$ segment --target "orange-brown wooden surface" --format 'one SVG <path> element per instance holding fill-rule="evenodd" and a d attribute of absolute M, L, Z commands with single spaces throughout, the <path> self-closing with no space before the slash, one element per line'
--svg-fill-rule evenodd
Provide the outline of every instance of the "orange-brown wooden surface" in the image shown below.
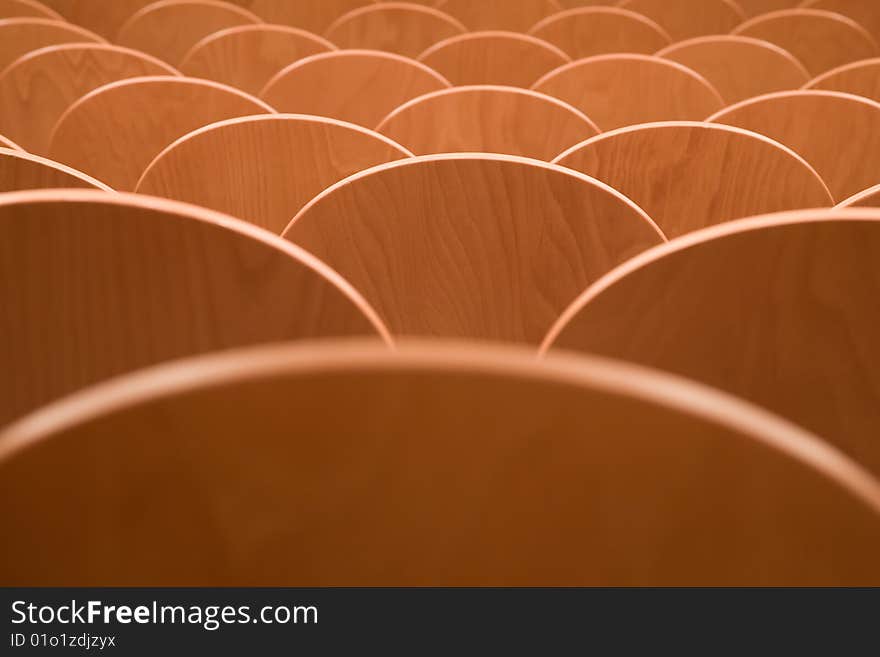
<path fill-rule="evenodd" d="M 569 56 L 555 46 L 532 36 L 511 32 L 487 31 L 469 33 L 453 37 L 437 43 L 419 56 L 419 60 L 440 73 L 454 85 L 493 84 L 529 87 L 545 74 L 569 62 Z"/>
<path fill-rule="evenodd" d="M 785 49 L 795 56 L 813 76 L 817 75 L 847 63 L 879 55 L 877 43 L 866 29 L 850 19 L 836 13 L 804 9 L 790 9 L 757 16 L 738 27 L 732 34 L 747 36 L 768 41 Z"/>
<path fill-rule="evenodd" d="M 449 82 L 434 70 L 412 59 L 386 52 L 361 50 L 342 50 L 311 56 L 288 66 L 272 78 L 260 94 L 261 98 L 281 112 L 319 115 L 355 123 L 372 129 L 389 113 L 407 101 L 427 93 L 449 88 Z"/>
<path fill-rule="evenodd" d="M 114 81 L 141 76 L 178 74 L 175 70 L 160 60 L 141 52 L 109 44 L 63 44 L 34 51 L 20 58 L 0 75 L 0 131 L 4 131 L 31 152 L 42 153 L 47 151 L 52 129 L 68 107 L 88 92 Z"/>
<path fill-rule="evenodd" d="M 801 0 L 736 0 L 738 6 L 743 10 L 744 14 L 748 17 L 756 16 L 760 14 L 796 7 Z"/>
<path fill-rule="evenodd" d="M 438 0 L 434 5 L 439 9 L 458 19 L 471 31 L 486 30 L 507 30 L 519 32 L 526 32 L 534 25 L 548 16 L 561 11 L 562 7 L 557 0 Z"/>
<path fill-rule="evenodd" d="M 631 199 L 652 217 L 667 237 L 671 238 L 719 223 L 749 216 L 795 209 L 832 206 L 833 200 L 822 179 L 799 155 L 768 138 L 733 127 L 694 122 L 675 122 L 641 125 L 602 134 L 572 148 L 554 161 L 605 182 Z"/>
<path fill-rule="evenodd" d="M 840 203 L 837 207 L 841 208 L 852 207 L 875 207 L 880 208 L 880 184 L 879 184 L 860 192 Z"/>
<path fill-rule="evenodd" d="M 0 511 L 7 533 L 0 547 L 0 579 L 14 585 L 315 585 L 876 585 L 880 580 L 880 493 L 875 479 L 822 441 L 764 411 L 707 388 L 633 366 L 569 354 L 538 361 L 532 353 L 484 345 L 419 343 L 393 352 L 360 343 L 266 347 L 195 359 L 120 379 L 74 397 L 15 425 L 0 436 Z"/>
<path fill-rule="evenodd" d="M 434 8 L 402 2 L 389 2 L 372 4 L 352 11 L 337 19 L 326 31 L 324 35 L 340 48 L 369 49 L 383 50 L 414 58 L 432 45 L 447 38 L 465 32 L 466 28 L 456 19 Z"/>
<path fill-rule="evenodd" d="M 671 43 L 671 38 L 657 23 L 640 14 L 615 7 L 581 7 L 561 12 L 547 18 L 532 27 L 529 33 L 558 47 L 574 59 L 609 53 L 620 53 L 624 52 L 652 54 Z"/>
<path fill-rule="evenodd" d="M 829 187 L 836 201 L 840 201 L 855 193 L 880 182 L 880 104 L 859 96 L 823 91 L 790 91 L 766 95 L 726 108 L 708 120 L 737 126 L 763 134 L 787 146 L 805 158 L 817 171 Z"/>
<path fill-rule="evenodd" d="M 40 0 L 45 4 L 60 14 L 71 23 L 82 26 L 108 39 L 115 39 L 120 28 L 126 20 L 139 10 L 147 5 L 151 4 L 156 0 L 112 0 L 108 1 L 94 0 Z"/>
<path fill-rule="evenodd" d="M 74 169 L 41 157 L 27 153 L 15 148 L 6 147 L 0 139 L 0 192 L 6 192 L 37 189 L 62 188 L 77 188 L 100 189 L 104 191 L 112 191 L 106 185 Z"/>
<path fill-rule="evenodd" d="M 11 18 L 0 20 L 0 73 L 20 57 L 33 50 L 56 44 L 89 42 L 96 43 L 104 41 L 101 37 L 82 28 L 63 21 L 41 18 Z"/>
<path fill-rule="evenodd" d="M 848 64 L 829 71 L 815 78 L 804 85 L 804 89 L 813 89 L 835 91 L 853 94 L 865 97 L 880 103 L 880 58 L 873 58 Z"/>
<path fill-rule="evenodd" d="M 551 72 L 533 85 L 533 89 L 560 98 L 584 112 L 604 131 L 633 124 L 666 120 L 700 120 L 723 107 L 724 103 L 717 91 L 700 75 L 681 65 L 658 57 L 632 54 L 598 56 L 576 61 Z"/>
<path fill-rule="evenodd" d="M 494 152 L 550 160 L 563 150 L 598 133 L 596 126 L 578 110 L 555 98 L 529 90 L 498 86 L 463 86 L 432 93 L 415 99 L 398 108 L 382 121 L 376 129 L 418 155 L 449 152 Z"/>
<path fill-rule="evenodd" d="M 233 4 L 216 0 L 161 0 L 143 8 L 130 17 L 120 29 L 116 39 L 119 44 L 141 50 L 160 58 L 177 67 L 189 50 L 203 38 L 215 32 L 236 26 L 259 23 L 260 19 L 253 14 Z"/>
<path fill-rule="evenodd" d="M 209 35 L 194 46 L 181 61 L 180 70 L 187 75 L 215 80 L 257 95 L 272 77 L 292 63 L 309 56 L 335 50 L 335 46 L 321 37 L 299 29 L 280 25 L 265 25 L 260 24 L 234 27 Z"/>
<path fill-rule="evenodd" d="M 501 155 L 461 154 L 424 156 L 377 167 L 343 181 L 320 194 L 295 217 L 283 235 L 331 265 L 364 294 L 394 334 L 482 338 L 537 344 L 560 312 L 593 280 L 626 259 L 664 240 L 654 224 L 638 208 L 615 191 L 576 172 L 534 160 Z"/>
<path fill-rule="evenodd" d="M 731 104 L 752 97 L 772 92 L 800 88 L 811 77 L 802 64 L 789 52 L 770 42 L 743 36 L 718 35 L 699 37 L 674 44 L 655 54 L 661 57 L 680 63 L 700 74 L 714 86 L 726 103 Z"/>
<path fill-rule="evenodd" d="M 868 30 L 876 39 L 880 40 L 880 5 L 874 0 L 804 0 L 800 6 L 806 8 L 829 11 L 842 14 L 854 20 Z"/>
<path fill-rule="evenodd" d="M 132 191 L 143 171 L 162 150 L 176 139 L 195 129 L 214 122 L 233 117 L 269 113 L 274 111 L 263 102 L 238 90 L 215 82 L 181 77 L 156 76 L 122 80 L 96 89 L 74 103 L 60 118 L 50 139 L 49 154 L 52 158 L 87 172 L 121 191 Z"/>
<path fill-rule="evenodd" d="M 36 0 L 0 0 L 0 19 L 4 18 L 27 17 L 45 18 L 57 20 L 63 20 L 63 17 L 56 12 Z"/>
<path fill-rule="evenodd" d="M 238 5 L 245 7 L 268 23 L 282 24 L 310 31 L 317 34 L 323 33 L 335 20 L 348 12 L 371 4 L 374 0 L 232 0 Z"/>
<path fill-rule="evenodd" d="M 383 330 L 374 313 L 351 287 L 321 263 L 282 240 L 236 220 L 202 209 L 164 200 L 100 192 L 55 190 L 0 195 L 0 332 L 4 337 L 0 350 L 5 373 L 0 379 L 0 425 L 58 397 L 115 375 L 178 357 L 250 344 L 320 336 L 377 335 Z"/>
<path fill-rule="evenodd" d="M 623 8 L 640 13 L 655 21 L 664 28 L 675 41 L 706 35 L 727 33 L 743 21 L 744 14 L 734 0 L 623 0 L 617 4 Z"/>
<path fill-rule="evenodd" d="M 222 211 L 280 234 L 297 212 L 321 191 L 345 177 L 378 164 L 409 157 L 410 153 L 382 135 L 355 125 L 315 116 L 280 114 L 223 121 L 186 135 L 164 151 L 148 167 L 137 187 L 138 192 L 185 201 Z"/>
<path fill-rule="evenodd" d="M 589 289 L 564 315 L 545 344 L 629 360 L 684 375 L 738 395 L 789 418 L 831 442 L 878 475 L 880 470 L 880 343 L 876 338 L 880 317 L 880 211 L 863 209 L 801 211 L 719 226 L 673 242 L 625 265 Z"/>
<path fill-rule="evenodd" d="M 19 145 L 13 142 L 13 141 L 2 135 L 0 135 L 0 146 L 14 150 L 25 151 Z"/>

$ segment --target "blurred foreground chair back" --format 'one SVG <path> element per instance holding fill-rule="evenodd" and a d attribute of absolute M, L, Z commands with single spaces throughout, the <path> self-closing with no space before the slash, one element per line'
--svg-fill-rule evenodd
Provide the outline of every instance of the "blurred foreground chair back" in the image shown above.
<path fill-rule="evenodd" d="M 880 352 L 877 330 L 880 320 L 880 210 L 858 209 L 854 210 L 807 210 L 746 220 L 707 229 L 642 255 L 608 275 L 586 292 L 564 313 L 543 346 L 573 349 L 619 358 L 670 371 L 720 388 L 761 405 L 822 436 L 878 475 L 880 472 Z"/>
<path fill-rule="evenodd" d="M 273 109 L 261 101 L 239 90 L 211 81 L 183 77 L 153 76 L 117 81 L 94 90 L 71 105 L 57 122 L 50 140 L 49 156 L 103 180 L 119 191 L 132 191 L 144 170 L 163 149 L 177 139 L 193 130 L 217 121 L 237 116 L 273 113 Z"/>
<path fill-rule="evenodd" d="M 280 114 L 233 119 L 212 124 L 185 136 L 164 150 L 147 168 L 137 187 L 137 192 L 185 201 L 225 212 L 280 234 L 298 211 L 320 192 L 345 177 L 379 164 L 410 157 L 411 153 L 382 135 L 355 125 L 317 116 Z"/>
<path fill-rule="evenodd" d="M 689 232 L 734 219 L 795 209 L 832 206 L 833 200 L 825 184 L 813 168 L 799 155 L 769 138 L 737 128 L 698 122 L 670 122 L 639 125 L 602 134 L 572 148 L 558 157 L 554 162 L 577 170 L 604 182 L 624 194 L 646 211 L 670 239 Z"/>
<path fill-rule="evenodd" d="M 398 142 L 416 155 L 456 152 L 493 152 L 550 160 L 563 150 L 599 133 L 598 128 L 581 112 L 557 99 L 534 91 L 513 87 L 487 86 L 460 86 L 421 96 L 396 109 L 378 126 L 377 131 Z"/>
<path fill-rule="evenodd" d="M 211 79 L 233 86 L 253 94 L 259 94 L 270 79 L 283 69 L 296 61 L 312 55 L 335 50 L 335 46 L 321 37 L 299 29 L 285 26 L 259 24 L 234 27 L 211 34 L 200 41 L 184 56 L 179 68 L 186 75 Z"/>
<path fill-rule="evenodd" d="M 449 37 L 466 32 L 465 26 L 450 16 L 433 8 L 407 2 L 382 2 L 368 5 L 350 12 L 339 18 L 327 29 L 324 36 L 340 48 L 371 49 L 383 50 L 414 58 L 432 45 Z"/>
<path fill-rule="evenodd" d="M 571 61 L 565 53 L 555 46 L 532 36 L 512 32 L 487 31 L 467 33 L 441 41 L 421 54 L 418 59 L 440 73 L 454 85 L 490 84 L 529 87 L 545 74 Z"/>
<path fill-rule="evenodd" d="M 591 282 L 625 259 L 663 241 L 663 236 L 650 219 L 630 201 L 607 186 L 571 170 L 530 159 L 488 154 L 428 155 L 377 167 L 345 179 L 316 197 L 293 220 L 283 235 L 329 264 L 354 285 L 376 309 L 394 334 L 475 338 L 538 343 L 561 311 Z"/>
<path fill-rule="evenodd" d="M 31 51 L 48 46 L 66 43 L 104 43 L 101 37 L 82 28 L 63 21 L 39 18 L 10 18 L 0 20 L 0 73 L 20 57 Z"/>
<path fill-rule="evenodd" d="M 85 43 L 52 46 L 32 52 L 20 58 L 0 75 L 0 130 L 4 130 L 28 150 L 35 153 L 47 153 L 53 128 L 69 106 L 84 95 L 97 88 L 115 81 L 136 77 L 160 75 L 180 75 L 177 71 L 160 60 L 138 51 L 113 45 Z"/>
<path fill-rule="evenodd" d="M 279 112 L 318 115 L 358 124 L 373 129 L 394 109 L 418 96 L 450 87 L 449 82 L 432 69 L 412 59 L 391 53 L 366 50 L 339 50 L 313 56 L 297 61 L 276 74 L 259 95 Z"/>
<path fill-rule="evenodd" d="M 728 33 L 744 20 L 744 14 L 734 0 L 622 0 L 616 4 L 622 8 L 642 14 L 656 22 L 665 29 L 674 41 L 678 41 L 704 35 Z"/>
<path fill-rule="evenodd" d="M 364 301 L 336 273 L 289 243 L 234 219 L 210 211 L 160 199 L 73 190 L 55 190 L 0 195 L 0 332 L 0 360 L 5 364 L 0 383 L 0 425 L 51 400 L 117 374 L 184 356 L 250 344 L 320 336 L 381 335 L 385 330 Z"/>
<path fill-rule="evenodd" d="M 550 72 L 533 85 L 534 90 L 560 98 L 577 108 L 592 119 L 603 131 L 640 123 L 671 120 L 701 120 L 725 106 L 718 92 L 702 76 L 679 64 L 659 57 L 634 54 L 615 55 L 603 55 L 579 60 Z"/>
<path fill-rule="evenodd" d="M 880 182 L 880 104 L 862 97 L 835 92 L 819 91 L 790 91 L 771 94 L 747 100 L 727 108 L 708 119 L 713 122 L 732 125 L 763 134 L 789 147 L 807 160 L 825 181 L 837 202 Z"/>
<path fill-rule="evenodd" d="M 798 89 L 809 81 L 810 75 L 801 63 L 787 51 L 769 42 L 742 36 L 720 35 L 700 37 L 674 44 L 658 52 L 658 56 L 677 62 L 700 74 L 715 87 L 726 103 L 731 104 L 756 96 L 778 91 Z"/>
<path fill-rule="evenodd" d="M 659 373 L 601 359 L 566 356 L 537 361 L 532 354 L 489 345 L 404 345 L 396 354 L 373 344 L 272 346 L 195 359 L 122 378 L 77 395 L 11 427 L 0 438 L 0 511 L 8 535 L 0 546 L 0 578 L 10 585 L 366 586 L 499 585 L 876 585 L 880 580 L 880 489 L 866 472 L 813 436 L 759 409 L 712 390 Z"/>
<path fill-rule="evenodd" d="M 80 188 L 112 190 L 104 184 L 78 171 L 53 161 L 16 149 L 4 147 L 0 140 L 0 193 L 24 190 L 60 188 Z"/>

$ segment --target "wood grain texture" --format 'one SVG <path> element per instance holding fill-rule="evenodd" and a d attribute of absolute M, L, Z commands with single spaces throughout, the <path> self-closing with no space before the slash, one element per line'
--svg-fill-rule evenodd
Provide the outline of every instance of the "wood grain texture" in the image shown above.
<path fill-rule="evenodd" d="M 154 76 L 118 81 L 98 88 L 81 98 L 68 108 L 57 123 L 50 138 L 49 156 L 91 174 L 121 191 L 132 191 L 145 168 L 167 146 L 180 137 L 200 127 L 232 117 L 269 113 L 274 111 L 263 102 L 238 90 L 215 82 L 184 77 Z"/>
<path fill-rule="evenodd" d="M 185 201 L 225 212 L 280 234 L 298 211 L 325 188 L 350 175 L 378 164 L 409 157 L 410 153 L 382 135 L 352 124 L 315 116 L 282 114 L 251 117 L 220 122 L 189 134 L 162 152 L 145 171 L 137 187 L 138 192 Z"/>
<path fill-rule="evenodd" d="M 557 0 L 439 0 L 434 6 L 456 18 L 471 31 L 504 30 L 524 33 L 541 20 L 563 9 Z"/>
<path fill-rule="evenodd" d="M 351 11 L 371 4 L 375 0 L 321 0 L 304 2 L 299 0 L 234 0 L 235 3 L 248 9 L 268 23 L 282 24 L 310 31 L 317 34 L 321 34 L 338 18 Z"/>
<path fill-rule="evenodd" d="M 8 148 L 13 150 L 24 151 L 19 145 L 13 142 L 13 141 L 2 135 L 0 135 L 0 147 Z"/>
<path fill-rule="evenodd" d="M 225 83 L 253 94 L 259 94 L 273 76 L 292 63 L 312 55 L 335 50 L 335 46 L 321 37 L 299 29 L 280 25 L 246 25 L 227 29 L 210 35 L 196 44 L 181 61 L 180 68 L 185 75 L 210 79 Z"/>
<path fill-rule="evenodd" d="M 613 7 L 582 7 L 561 12 L 547 18 L 532 27 L 529 33 L 558 47 L 574 59 L 609 53 L 635 53 L 652 54 L 671 43 L 671 38 L 656 22 L 637 13 Z"/>
<path fill-rule="evenodd" d="M 0 19 L 23 17 L 29 17 L 44 18 L 56 20 L 64 20 L 61 15 L 36 0 L 0 0 Z"/>
<path fill-rule="evenodd" d="M 880 471 L 880 343 L 876 339 L 880 316 L 880 213 L 876 210 L 805 210 L 716 227 L 669 244 L 625 265 L 590 289 L 567 311 L 544 343 L 556 347 L 581 350 L 649 365 L 713 385 L 783 415 L 834 444 L 878 475 Z"/>
<path fill-rule="evenodd" d="M 866 29 L 850 19 L 831 12 L 803 9 L 791 9 L 771 13 L 756 17 L 744 23 L 735 30 L 733 34 L 753 37 L 774 43 L 790 52 L 804 65 L 811 75 L 815 76 L 847 63 L 877 56 L 878 44 Z"/>
<path fill-rule="evenodd" d="M 60 14 L 68 21 L 74 24 L 82 26 L 108 39 L 114 39 L 123 23 L 137 11 L 156 0 L 113 0 L 109 2 L 95 2 L 95 0 L 40 0 L 45 4 Z"/>
<path fill-rule="evenodd" d="M 599 133 L 598 128 L 582 113 L 558 99 L 525 89 L 487 85 L 457 87 L 421 96 L 396 109 L 377 126 L 377 131 L 398 142 L 416 155 L 451 152 L 493 152 L 549 160 L 565 149 Z"/>
<path fill-rule="evenodd" d="M 628 197 L 649 214 L 669 239 L 719 223 L 750 216 L 795 209 L 832 206 L 833 201 L 829 191 L 815 170 L 793 151 L 765 137 L 736 128 L 696 122 L 678 122 L 641 125 L 602 134 L 572 148 L 558 157 L 554 162 L 575 169 L 606 183 Z"/>
<path fill-rule="evenodd" d="M 139 10 L 128 19 L 119 30 L 116 40 L 119 44 L 147 52 L 177 67 L 189 50 L 206 36 L 231 27 L 262 22 L 257 16 L 233 4 L 216 0 L 161 0 Z"/>
<path fill-rule="evenodd" d="M 835 12 L 846 16 L 854 20 L 869 31 L 875 39 L 880 40 L 880 5 L 873 0 L 804 0 L 800 6 L 805 8 Z"/>
<path fill-rule="evenodd" d="M 806 69 L 791 53 L 770 42 L 743 36 L 719 35 L 699 37 L 674 44 L 656 53 L 660 57 L 675 61 L 697 72 L 710 82 L 728 104 L 772 92 L 801 88 L 810 76 Z"/>
<path fill-rule="evenodd" d="M 804 85 L 805 89 L 827 90 L 848 93 L 868 98 L 876 102 L 880 102 L 880 57 L 851 63 L 831 70 L 815 78 Z"/>
<path fill-rule="evenodd" d="M 880 581 L 876 556 L 880 548 L 880 494 L 876 480 L 819 439 L 754 407 L 710 389 L 628 365 L 572 355 L 537 361 L 531 352 L 488 345 L 429 343 L 402 346 L 396 353 L 372 345 L 331 343 L 327 345 L 273 346 L 199 358 L 126 377 L 64 401 L 7 430 L 0 438 L 0 512 L 8 532 L 0 550 L 0 577 L 11 584 L 248 586 L 560 585 L 871 585 Z"/>
<path fill-rule="evenodd" d="M 800 0 L 736 0 L 737 4 L 743 11 L 746 17 L 751 17 L 770 12 L 780 10 L 794 8 L 799 4 Z"/>
<path fill-rule="evenodd" d="M 17 59 L 31 51 L 48 46 L 65 43 L 80 43 L 85 42 L 100 43 L 104 41 L 101 37 L 82 28 L 63 21 L 39 18 L 11 18 L 0 20 L 0 73 Z"/>
<path fill-rule="evenodd" d="M 298 61 L 285 68 L 270 80 L 260 94 L 261 98 L 281 112 L 319 115 L 350 122 L 372 129 L 395 108 L 418 96 L 450 87 L 449 82 L 434 70 L 415 60 L 391 53 L 363 50 L 345 50 L 316 55 Z"/>
<path fill-rule="evenodd" d="M 0 199 L 0 321 L 4 375 L 0 380 L 0 425 L 61 396 L 110 377 L 175 358 L 251 344 L 324 336 L 377 335 L 384 330 L 367 305 L 346 282 L 312 257 L 280 239 L 227 216 L 169 201 L 101 192 L 54 191 L 7 194 Z"/>
<path fill-rule="evenodd" d="M 355 49 L 371 49 L 387 51 L 415 58 L 433 44 L 455 35 L 464 33 L 467 29 L 454 18 L 434 8 L 401 2 L 389 2 L 373 4 L 354 10 L 335 20 L 323 35 L 340 48 Z"/>
<path fill-rule="evenodd" d="M 24 190 L 58 188 L 77 188 L 100 189 L 104 191 L 112 191 L 108 186 L 80 172 L 59 163 L 13 148 L 6 148 L 0 139 L 0 192 L 7 192 Z"/>
<path fill-rule="evenodd" d="M 625 9 L 640 13 L 655 21 L 664 28 L 674 41 L 678 41 L 704 35 L 728 33 L 745 19 L 744 11 L 732 0 L 623 0 L 617 5 Z"/>
<path fill-rule="evenodd" d="M 880 208 L 880 184 L 879 184 L 856 194 L 842 202 L 837 206 L 838 208 L 857 207 L 869 207 Z"/>
<path fill-rule="evenodd" d="M 349 178 L 321 193 L 295 217 L 283 235 L 329 264 L 361 291 L 395 335 L 465 337 L 537 344 L 560 312 L 591 282 L 622 261 L 664 240 L 659 230 L 635 205 L 613 190 L 578 173 L 534 160 L 487 153 L 424 156 L 375 168 Z"/>
<path fill-rule="evenodd" d="M 0 128 L 33 153 L 47 153 L 51 132 L 58 120 L 72 103 L 91 91 L 111 82 L 134 77 L 156 75 L 180 75 L 175 70 L 160 60 L 135 50 L 107 44 L 63 44 L 34 51 L 20 58 L 0 74 Z"/>
<path fill-rule="evenodd" d="M 780 92 L 759 97 L 728 107 L 707 120 L 737 126 L 763 134 L 787 146 L 805 158 L 817 171 L 826 183 L 837 202 L 880 181 L 880 104 L 862 97 L 834 92 L 812 90 Z"/>
<path fill-rule="evenodd" d="M 550 72 L 533 85 L 533 89 L 564 100 L 589 116 L 603 131 L 634 124 L 668 120 L 700 120 L 723 107 L 724 103 L 717 91 L 700 75 L 681 65 L 658 57 L 632 54 L 598 56 L 577 61 Z"/>
<path fill-rule="evenodd" d="M 510 32 L 487 31 L 463 34 L 439 42 L 421 54 L 419 60 L 439 72 L 454 85 L 492 84 L 525 87 L 529 87 L 545 74 L 571 61 L 565 53 L 555 46 L 532 36 Z"/>

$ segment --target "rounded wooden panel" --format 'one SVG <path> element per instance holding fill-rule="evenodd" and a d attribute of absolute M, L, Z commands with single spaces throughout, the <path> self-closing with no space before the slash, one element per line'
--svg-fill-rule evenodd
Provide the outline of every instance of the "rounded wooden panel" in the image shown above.
<path fill-rule="evenodd" d="M 842 202 L 837 206 L 838 208 L 855 207 L 869 207 L 880 208 L 880 184 L 879 184 L 856 194 Z"/>
<path fill-rule="evenodd" d="M 13 150 L 24 151 L 20 146 L 4 136 L 0 134 L 0 147 L 11 149 Z"/>
<path fill-rule="evenodd" d="M 295 217 L 283 235 L 329 264 L 360 290 L 395 334 L 480 338 L 537 344 L 560 312 L 592 281 L 622 261 L 664 240 L 660 232 L 641 210 L 617 192 L 576 172 L 530 159 L 484 154 L 428 155 L 375 168 L 351 177 L 321 193 Z"/>
<path fill-rule="evenodd" d="M 725 105 L 717 91 L 700 75 L 681 65 L 658 57 L 632 54 L 598 56 L 576 61 L 549 73 L 533 85 L 533 89 L 560 98 L 582 111 L 604 131 L 633 124 L 667 120 L 701 120 Z"/>
<path fill-rule="evenodd" d="M 120 29 L 116 39 L 119 44 L 144 51 L 177 66 L 190 49 L 206 36 L 231 27 L 262 22 L 257 16 L 233 4 L 216 0 L 161 0 L 143 8 L 130 17 Z"/>
<path fill-rule="evenodd" d="M 737 126 L 763 134 L 789 147 L 803 157 L 816 169 L 838 201 L 880 182 L 880 104 L 862 97 L 834 92 L 812 90 L 780 92 L 751 99 L 727 108 L 707 120 Z"/>
<path fill-rule="evenodd" d="M 258 116 L 219 122 L 188 134 L 163 151 L 146 170 L 137 187 L 137 192 L 185 201 L 225 212 L 280 234 L 297 212 L 316 195 L 341 179 L 372 166 L 411 156 L 405 149 L 383 136 L 359 126 L 321 117 L 283 114 Z"/>
<path fill-rule="evenodd" d="M 419 60 L 440 73 L 454 85 L 491 84 L 528 87 L 545 74 L 569 62 L 571 58 L 555 46 L 531 36 L 510 32 L 489 31 L 469 33 L 447 39 L 434 45 L 419 56 Z"/>
<path fill-rule="evenodd" d="M 116 189 L 123 191 L 133 190 L 144 170 L 164 148 L 180 137 L 202 126 L 232 117 L 269 113 L 274 111 L 263 102 L 236 89 L 214 82 L 192 78 L 155 76 L 118 81 L 94 90 L 74 103 L 60 118 L 50 139 L 49 153 L 52 158 L 80 169 L 105 181 Z"/>
<path fill-rule="evenodd" d="M 876 56 L 878 52 L 878 45 L 868 31 L 850 19 L 830 12 L 802 9 L 790 9 L 771 13 L 753 18 L 735 29 L 733 34 L 753 37 L 773 43 L 785 49 L 795 56 L 813 76 L 850 62 Z"/>
<path fill-rule="evenodd" d="M 180 70 L 187 75 L 215 80 L 241 89 L 249 93 L 259 94 L 273 76 L 292 63 L 312 55 L 335 50 L 335 46 L 325 39 L 299 29 L 280 25 L 249 25 L 231 28 L 209 35 L 194 46 L 180 63 Z"/>
<path fill-rule="evenodd" d="M 831 206 L 833 201 L 827 187 L 812 167 L 791 150 L 763 136 L 737 128 L 696 122 L 640 125 L 602 134 L 572 148 L 553 162 L 575 169 L 604 182 L 625 195 L 646 211 L 669 239 L 712 225 L 749 216 L 794 209 Z"/>
<path fill-rule="evenodd" d="M 486 86 L 453 87 L 422 96 L 396 109 L 376 129 L 418 155 L 449 152 L 494 152 L 550 160 L 563 150 L 598 133 L 596 126 L 582 113 L 558 99 L 536 92 L 512 87 Z"/>
<path fill-rule="evenodd" d="M 880 57 L 867 60 L 854 62 L 832 70 L 815 78 L 804 85 L 804 89 L 814 89 L 834 91 L 848 93 L 868 98 L 876 102 L 880 102 Z"/>
<path fill-rule="evenodd" d="M 0 0 L 0 19 L 26 17 L 44 18 L 56 20 L 63 20 L 61 15 L 36 0 Z"/>
<path fill-rule="evenodd" d="M 712 84 L 727 103 L 733 103 L 763 94 L 802 87 L 810 76 L 802 64 L 787 51 L 769 42 L 742 36 L 719 35 L 700 37 L 675 44 L 656 53 L 660 57 L 675 61 L 697 72 Z"/>
<path fill-rule="evenodd" d="M 800 0 L 736 0 L 737 4 L 743 11 L 746 17 L 750 17 L 774 11 L 792 8 L 798 6 Z"/>
<path fill-rule="evenodd" d="M 109 187 L 85 174 L 56 162 L 11 147 L 7 148 L 0 139 L 0 192 L 55 188 L 79 188 L 100 189 L 104 191 L 112 191 Z"/>
<path fill-rule="evenodd" d="M 81 0 L 40 0 L 45 4 L 60 14 L 68 21 L 74 24 L 82 26 L 108 39 L 114 39 L 119 30 L 126 20 L 139 10 L 156 0 L 113 0 L 109 1 Z"/>
<path fill-rule="evenodd" d="M 351 11 L 371 4 L 375 0 L 314 0 L 310 1 L 294 0 L 235 0 L 236 3 L 247 8 L 268 23 L 282 24 L 302 29 L 318 34 L 322 33 L 338 18 Z"/>
<path fill-rule="evenodd" d="M 494 30 L 505 30 L 524 33 L 541 20 L 563 9 L 557 0 L 438 0 L 434 6 L 456 18 L 471 31 Z"/>
<path fill-rule="evenodd" d="M 549 17 L 534 26 L 529 33 L 558 47 L 574 59 L 609 53 L 635 53 L 652 54 L 671 43 L 671 38 L 657 23 L 638 13 L 612 7 L 584 7 L 564 11 Z"/>
<path fill-rule="evenodd" d="M 745 19 L 744 11 L 732 0 L 623 0 L 617 4 L 623 8 L 642 14 L 655 21 L 664 28 L 674 41 L 678 41 L 704 35 L 728 33 Z"/>
<path fill-rule="evenodd" d="M 261 92 L 260 97 L 281 112 L 319 115 L 355 123 L 372 129 L 390 112 L 407 101 L 427 93 L 449 88 L 449 82 L 432 69 L 412 59 L 391 53 L 361 50 L 343 50 L 316 55 L 297 61 L 275 75 Z"/>
<path fill-rule="evenodd" d="M 629 365 L 573 355 L 536 360 L 531 352 L 485 345 L 428 343 L 401 346 L 398 351 L 359 343 L 263 347 L 198 358 L 127 376 L 61 402 L 15 425 L 0 436 L 0 512 L 6 528 L 0 578 L 14 585 L 360 586 L 519 585 L 867 585 L 880 583 L 880 494 L 876 480 L 821 440 L 755 407 L 702 386 Z"/>
<path fill-rule="evenodd" d="M 179 75 L 175 70 L 160 60 L 135 50 L 107 44 L 64 44 L 34 51 L 20 58 L 0 75 L 0 128 L 20 143 L 30 152 L 47 153 L 52 130 L 60 117 L 71 104 L 92 90 L 114 81 L 142 76 L 161 75 Z"/>
<path fill-rule="evenodd" d="M 0 201 L 0 295 L 4 300 L 0 314 L 0 355 L 5 369 L 0 381 L 0 425 L 61 396 L 119 374 L 180 357 L 251 344 L 327 336 L 388 335 L 362 298 L 340 277 L 310 255 L 276 237 L 234 219 L 184 204 L 132 195 L 66 190 L 4 194 Z"/>
<path fill-rule="evenodd" d="M 84 29 L 64 21 L 38 18 L 11 18 L 0 20 L 0 73 L 17 59 L 31 51 L 51 45 L 67 43 L 81 43 L 85 42 L 98 43 L 105 42 L 102 38 Z"/>
<path fill-rule="evenodd" d="M 670 371 L 735 394 L 789 418 L 829 441 L 880 475 L 880 347 L 876 338 L 880 317 L 880 272 L 876 266 L 880 255 L 880 211 L 863 209 L 802 211 L 764 217 L 711 228 L 642 255 L 597 283 L 566 311 L 543 345 L 571 349 L 624 359 Z"/>
<path fill-rule="evenodd" d="M 835 12 L 849 17 L 868 30 L 876 39 L 880 40 L 880 4 L 872 0 L 804 0 L 800 6 L 805 8 Z"/>
<path fill-rule="evenodd" d="M 384 50 L 415 58 L 433 44 L 455 35 L 464 33 L 466 29 L 460 22 L 448 15 L 433 8 L 402 2 L 375 3 L 352 11 L 340 17 L 325 31 L 325 36 L 340 48 Z"/>

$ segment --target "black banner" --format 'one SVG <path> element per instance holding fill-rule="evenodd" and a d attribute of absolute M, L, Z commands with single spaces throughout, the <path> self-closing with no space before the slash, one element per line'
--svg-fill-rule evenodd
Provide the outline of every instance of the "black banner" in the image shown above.
<path fill-rule="evenodd" d="M 361 654 L 418 654 L 440 650 L 453 655 L 510 651 L 534 654 L 643 654 L 676 650 L 709 654 L 731 650 L 755 655 L 783 649 L 785 655 L 797 648 L 841 654 L 877 654 L 880 649 L 880 590 L 628 589 L 1 589 L 5 633 L 0 655 L 71 654 L 146 655 L 207 653 L 340 655 Z"/>

